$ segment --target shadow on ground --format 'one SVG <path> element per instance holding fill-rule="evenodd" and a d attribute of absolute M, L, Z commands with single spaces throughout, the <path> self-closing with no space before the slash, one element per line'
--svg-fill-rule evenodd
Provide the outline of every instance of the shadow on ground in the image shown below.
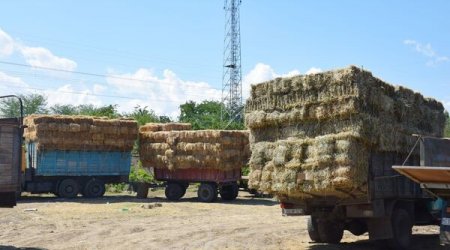
<path fill-rule="evenodd" d="M 0 249 L 5 250 L 46 250 L 45 248 L 41 248 L 27 247 L 18 247 L 10 246 L 0 245 Z"/>
<path fill-rule="evenodd" d="M 342 243 L 334 245 L 322 244 L 313 244 L 305 249 L 312 250 L 357 250 L 361 249 L 370 250 L 380 250 L 389 249 L 387 243 L 383 241 L 377 241 L 361 240 L 359 241 L 346 243 Z M 449 249 L 444 247 L 440 246 L 438 234 L 414 234 L 411 245 L 410 250 L 435 249 Z"/>
<path fill-rule="evenodd" d="M 199 202 L 196 197 L 189 197 L 183 198 L 178 201 L 169 201 L 164 197 L 154 196 L 150 196 L 144 199 L 139 199 L 134 196 L 136 195 L 119 194 L 115 195 L 108 195 L 103 197 L 97 198 L 85 198 L 80 196 L 72 199 L 60 198 L 54 196 L 48 195 L 28 195 L 22 196 L 18 202 L 20 204 L 44 203 L 55 202 L 71 202 L 91 204 L 119 203 L 131 202 L 138 203 L 152 203 L 156 202 L 161 203 L 184 203 L 189 202 L 194 203 Z M 250 195 L 242 195 L 233 201 L 226 201 L 219 199 L 213 203 L 240 205 L 253 205 L 274 206 L 279 204 L 272 199 L 266 198 L 257 198 Z"/>

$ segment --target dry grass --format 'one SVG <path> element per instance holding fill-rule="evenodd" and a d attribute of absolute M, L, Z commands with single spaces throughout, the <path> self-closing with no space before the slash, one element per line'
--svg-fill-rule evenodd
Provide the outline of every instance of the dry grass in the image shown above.
<path fill-rule="evenodd" d="M 85 116 L 42 115 L 32 115 L 24 118 L 24 123 L 27 127 L 24 133 L 25 140 L 31 142 L 36 142 L 38 146 L 38 150 L 89 150 L 112 151 L 131 151 L 137 138 L 137 123 L 133 120 L 100 118 Z"/>
<path fill-rule="evenodd" d="M 372 76 L 370 72 L 354 67 L 317 74 L 278 79 L 252 86 L 251 98 L 247 101 L 245 118 L 246 124 L 250 129 L 250 138 L 252 153 L 250 164 L 251 171 L 250 186 L 271 193 L 299 196 L 306 194 L 327 195 L 340 195 L 335 190 L 345 190 L 364 189 L 368 174 L 369 152 L 376 151 L 405 153 L 409 151 L 414 141 L 411 134 L 419 134 L 439 137 L 443 135 L 445 117 L 443 105 L 435 100 L 427 98 L 406 88 L 392 86 Z"/>
<path fill-rule="evenodd" d="M 163 131 L 152 132 L 149 130 L 145 131 L 141 130 L 140 135 L 140 156 L 144 166 L 148 167 L 176 169 L 197 168 L 209 168 L 226 170 L 240 168 L 247 163 L 249 156 L 249 151 L 248 132 L 242 131 L 196 130 L 198 131 L 185 130 Z M 188 127 L 183 125 L 177 126 L 174 123 L 171 127 L 177 129 L 181 127 Z"/>

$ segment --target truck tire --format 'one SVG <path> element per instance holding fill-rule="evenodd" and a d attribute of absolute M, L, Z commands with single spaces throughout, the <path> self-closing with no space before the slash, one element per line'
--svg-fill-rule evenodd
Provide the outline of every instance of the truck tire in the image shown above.
<path fill-rule="evenodd" d="M 96 179 L 90 179 L 85 185 L 82 192 L 85 197 L 90 198 L 94 198 L 101 197 L 104 195 L 105 191 L 105 185 L 103 181 Z"/>
<path fill-rule="evenodd" d="M 148 183 L 136 183 L 136 197 L 139 199 L 146 199 L 148 197 L 148 193 L 149 187 Z"/>
<path fill-rule="evenodd" d="M 368 232 L 367 224 L 362 220 L 354 219 L 349 222 L 347 226 L 347 230 L 351 232 L 353 235 L 358 236 L 362 235 L 367 232 Z"/>
<path fill-rule="evenodd" d="M 179 200 L 185 194 L 186 190 L 183 185 L 179 184 L 181 183 L 172 182 L 170 183 L 168 183 L 165 189 L 165 195 L 168 200 L 175 201 Z"/>
<path fill-rule="evenodd" d="M 218 195 L 217 191 L 217 187 L 215 183 L 201 183 L 200 187 L 198 189 L 198 197 L 199 201 L 204 202 L 212 202 L 216 200 Z"/>
<path fill-rule="evenodd" d="M 231 183 L 233 184 L 222 186 L 220 189 L 220 195 L 223 200 L 235 200 L 237 197 L 239 192 L 239 188 L 237 184 L 238 183 Z"/>
<path fill-rule="evenodd" d="M 394 249 L 408 249 L 410 245 L 412 237 L 412 227 L 413 225 L 412 220 L 408 212 L 405 209 L 399 208 L 394 210 L 391 217 L 391 221 L 393 234 L 393 238 L 388 241 L 389 246 Z"/>
<path fill-rule="evenodd" d="M 341 240 L 343 236 L 343 234 L 344 228 L 342 224 L 336 221 L 330 220 L 318 220 L 317 223 L 318 234 L 321 241 L 321 242 L 325 243 L 334 244 L 338 244 Z"/>
<path fill-rule="evenodd" d="M 317 230 L 317 218 L 310 216 L 307 221 L 307 228 L 310 239 L 314 242 L 321 243 L 323 242 L 321 240 L 319 234 Z"/>
<path fill-rule="evenodd" d="M 63 198 L 74 198 L 78 195 L 79 191 L 79 186 L 77 182 L 75 180 L 71 179 L 65 179 L 59 184 L 58 191 L 58 195 Z"/>

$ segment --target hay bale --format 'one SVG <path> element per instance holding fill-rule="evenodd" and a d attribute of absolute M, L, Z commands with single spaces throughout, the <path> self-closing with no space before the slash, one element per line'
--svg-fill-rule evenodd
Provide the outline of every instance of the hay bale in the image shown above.
<path fill-rule="evenodd" d="M 344 69 L 316 74 L 275 79 L 271 81 L 252 86 L 251 97 L 247 100 L 245 112 L 245 122 L 250 131 L 250 140 L 252 153 L 249 164 L 251 171 L 249 183 L 250 187 L 274 194 L 296 197 L 327 196 L 346 196 L 345 192 L 365 192 L 370 156 L 374 152 L 381 152 L 403 154 L 408 153 L 414 141 L 410 134 L 418 134 L 441 137 L 443 133 L 445 118 L 443 105 L 435 100 L 430 99 L 403 87 L 389 85 L 377 78 L 373 77 L 371 73 L 352 66 Z"/>
<path fill-rule="evenodd" d="M 147 123 L 139 128 L 139 132 L 148 132 L 167 131 L 172 131 L 191 130 L 193 126 L 189 123 Z"/>
<path fill-rule="evenodd" d="M 27 127 L 24 132 L 25 141 L 34 142 L 38 144 L 38 150 L 86 150 L 111 151 L 131 151 L 137 138 L 137 124 L 134 120 L 124 119 L 112 119 L 83 116 L 45 115 L 32 115 L 24 118 L 24 123 Z"/>
<path fill-rule="evenodd" d="M 232 131 L 200 130 L 196 131 L 188 130 L 156 131 L 156 132 L 144 129 L 140 131 L 139 135 L 140 151 L 140 158 L 144 159 L 143 166 L 149 168 L 168 168 L 172 170 L 176 169 L 199 168 L 219 169 L 222 170 L 239 169 L 248 162 L 249 154 L 248 131 Z M 186 128 L 189 126 L 181 126 L 177 128 Z"/>

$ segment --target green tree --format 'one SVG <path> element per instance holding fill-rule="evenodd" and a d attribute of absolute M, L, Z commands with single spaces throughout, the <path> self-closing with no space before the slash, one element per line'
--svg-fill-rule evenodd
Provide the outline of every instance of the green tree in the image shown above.
<path fill-rule="evenodd" d="M 445 129 L 444 136 L 450 138 L 450 120 L 448 112 L 446 112 L 446 124 Z"/>
<path fill-rule="evenodd" d="M 76 106 L 68 104 L 69 105 L 64 105 L 56 104 L 50 108 L 50 113 L 54 114 L 69 115 L 87 115 L 91 116 L 104 117 L 115 118 L 120 116 L 117 110 L 117 105 L 109 105 L 97 107 L 91 104 L 85 104 Z"/>
<path fill-rule="evenodd" d="M 45 114 L 49 112 L 46 108 L 47 103 L 47 99 L 44 95 L 36 94 L 29 94 L 27 95 L 23 94 L 18 95 L 22 100 L 24 112 L 24 115 L 37 114 Z M 14 98 L 6 98 L 2 100 L 1 99 L 0 114 L 4 117 L 18 117 L 20 114 L 20 104 L 18 99 Z"/>
<path fill-rule="evenodd" d="M 78 114 L 81 115 L 85 115 L 101 117 L 116 118 L 120 116 L 117 110 L 117 105 L 109 105 L 98 107 L 95 106 L 91 104 L 84 104 L 86 105 L 81 105 L 77 106 Z"/>
<path fill-rule="evenodd" d="M 180 122 L 186 122 L 192 124 L 193 129 L 197 130 L 202 129 L 244 129 L 243 121 L 238 119 L 236 122 L 229 123 L 229 118 L 226 113 L 222 114 L 222 110 L 224 107 L 222 103 L 215 101 L 204 101 L 198 104 L 192 101 L 189 101 L 184 104 L 180 105 L 180 116 L 179 118 Z M 222 122 L 222 115 L 224 115 L 224 118 Z"/>
<path fill-rule="evenodd" d="M 149 110 L 147 106 L 143 107 L 142 107 L 138 105 L 138 106 L 135 107 L 133 112 L 129 114 L 125 114 L 125 116 L 135 119 L 138 123 L 139 126 L 143 125 L 147 123 L 158 122 L 160 122 L 160 117 L 159 117 L 155 114 L 153 110 Z"/>
<path fill-rule="evenodd" d="M 54 114 L 67 115 L 72 115 L 79 114 L 78 108 L 76 106 L 68 104 L 69 105 L 65 105 L 55 104 L 54 106 L 50 107 L 50 113 Z"/>

